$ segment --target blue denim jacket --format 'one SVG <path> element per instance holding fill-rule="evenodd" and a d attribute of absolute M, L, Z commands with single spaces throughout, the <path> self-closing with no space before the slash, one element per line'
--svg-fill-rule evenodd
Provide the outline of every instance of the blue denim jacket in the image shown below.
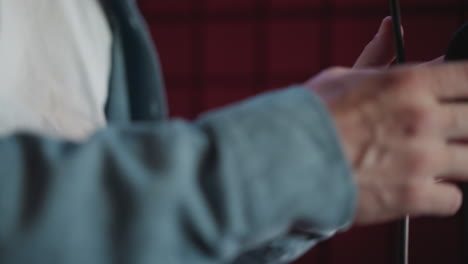
<path fill-rule="evenodd" d="M 329 114 L 319 100 L 302 87 L 294 87 L 260 96 L 236 105 L 204 115 L 194 122 L 166 119 L 162 76 L 146 28 L 133 0 L 111 0 L 106 3 L 114 34 L 113 66 L 107 110 L 109 125 L 84 144 L 76 144 L 30 135 L 16 135 L 0 140 L 0 264 L 24 263 L 97 264 L 118 263 L 141 264 L 278 263 L 286 263 L 298 257 L 316 243 L 349 224 L 354 215 L 356 190 Z"/>

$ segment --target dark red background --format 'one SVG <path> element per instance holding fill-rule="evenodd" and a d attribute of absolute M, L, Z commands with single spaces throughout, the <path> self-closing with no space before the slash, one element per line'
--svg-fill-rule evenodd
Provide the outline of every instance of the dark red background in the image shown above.
<path fill-rule="evenodd" d="M 167 84 L 171 115 L 191 119 L 203 111 L 228 104 L 267 90 L 276 89 L 304 81 L 326 67 L 334 65 L 351 66 L 363 47 L 374 35 L 382 18 L 389 13 L 387 0 L 140 0 L 140 5 L 148 21 L 161 57 Z M 442 55 L 454 30 L 468 18 L 468 0 L 400 0 L 405 31 L 407 55 L 411 61 L 428 60 Z M 339 264 L 345 263 L 380 264 L 395 263 L 395 226 L 391 224 L 380 226 L 354 229 L 318 246 L 297 263 Z M 412 222 L 410 263 L 462 263 L 461 239 L 458 218 L 441 220 L 423 219 Z"/>

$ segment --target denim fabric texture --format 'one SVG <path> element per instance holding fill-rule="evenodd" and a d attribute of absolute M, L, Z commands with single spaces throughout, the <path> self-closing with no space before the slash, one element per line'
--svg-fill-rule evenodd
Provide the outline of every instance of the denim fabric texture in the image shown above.
<path fill-rule="evenodd" d="M 16 135 L 0 140 L 0 264 L 32 263 L 91 264 L 123 263 L 146 264 L 274 263 L 287 263 L 298 257 L 316 243 L 349 224 L 355 211 L 356 191 L 350 169 L 346 161 L 331 119 L 325 108 L 313 94 L 300 86 L 266 94 L 202 116 L 194 122 L 167 119 L 163 83 L 157 59 L 142 19 L 133 0 L 110 0 L 106 6 L 114 33 L 113 67 L 107 111 L 109 126 L 81 145 L 28 135 Z M 296 223 L 306 224 L 307 228 L 296 228 Z"/>

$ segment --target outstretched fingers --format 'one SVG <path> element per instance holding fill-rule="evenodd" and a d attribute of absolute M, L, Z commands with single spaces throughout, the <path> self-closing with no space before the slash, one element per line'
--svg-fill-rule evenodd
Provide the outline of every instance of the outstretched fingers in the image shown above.
<path fill-rule="evenodd" d="M 429 67 L 422 67 L 414 70 L 422 72 L 421 73 L 420 79 L 426 80 L 424 84 L 431 89 L 434 94 L 439 100 L 447 102 L 460 102 L 468 98 L 468 62 L 461 62 L 457 63 L 453 63 Z"/>

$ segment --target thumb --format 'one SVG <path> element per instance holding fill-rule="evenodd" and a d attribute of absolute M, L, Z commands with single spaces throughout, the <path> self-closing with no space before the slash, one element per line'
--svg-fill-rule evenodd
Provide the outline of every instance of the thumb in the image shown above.
<path fill-rule="evenodd" d="M 393 43 L 392 18 L 389 17 L 384 18 L 376 35 L 372 41 L 367 45 L 355 63 L 354 68 L 360 69 L 365 68 L 380 67 L 385 66 L 389 66 L 395 58 Z"/>

